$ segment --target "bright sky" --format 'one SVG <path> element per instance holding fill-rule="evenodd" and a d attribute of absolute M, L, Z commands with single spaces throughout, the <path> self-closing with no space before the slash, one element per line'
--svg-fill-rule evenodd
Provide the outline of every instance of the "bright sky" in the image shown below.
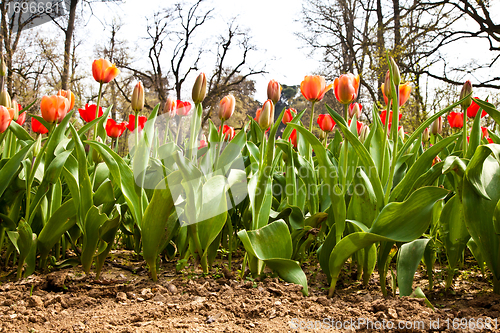
<path fill-rule="evenodd" d="M 291 85 L 300 84 L 305 75 L 311 75 L 320 66 L 317 61 L 308 58 L 308 50 L 300 48 L 304 45 L 294 34 L 303 27 L 296 20 L 299 16 L 303 0 L 211 0 L 206 3 L 207 8 L 214 7 L 213 18 L 204 30 L 200 30 L 198 36 L 222 33 L 231 18 L 236 17 L 238 25 L 243 29 L 248 29 L 251 37 L 252 44 L 258 47 L 258 51 L 249 55 L 250 64 L 255 64 L 257 68 L 261 68 L 265 63 L 268 74 L 255 76 L 257 92 L 254 97 L 258 100 L 263 102 L 267 97 L 267 84 L 270 79 L 275 79 L 281 83 Z M 119 4 L 94 4 L 94 13 L 100 17 L 98 6 L 102 6 L 103 10 L 113 9 L 117 16 L 121 17 L 124 27 L 120 38 L 126 38 L 133 46 L 136 42 L 145 43 L 140 38 L 146 36 L 146 17 L 151 17 L 154 11 L 170 5 L 174 1 L 148 0 L 126 0 Z M 91 20 L 92 23 L 101 34 L 101 38 L 109 38 L 109 31 L 102 35 L 102 25 L 96 20 Z M 209 72 L 213 67 L 214 60 L 210 60 L 205 66 L 201 65 L 201 71 Z M 167 57 L 164 62 L 165 67 L 170 66 Z M 211 45 L 208 41 L 204 47 L 210 49 Z M 111 22 L 112 16 L 107 15 L 106 20 Z M 191 82 L 193 82 L 197 74 L 193 74 Z M 240 58 L 235 58 L 234 63 Z M 185 85 L 189 85 L 189 79 Z M 207 59 L 211 56 L 206 54 Z M 95 42 L 99 42 L 96 37 Z"/>

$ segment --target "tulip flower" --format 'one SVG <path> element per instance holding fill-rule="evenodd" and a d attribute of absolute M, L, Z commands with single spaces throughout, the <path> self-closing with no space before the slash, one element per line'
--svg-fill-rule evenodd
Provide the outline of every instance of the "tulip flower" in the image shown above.
<path fill-rule="evenodd" d="M 358 121 L 357 120 L 356 124 L 358 136 L 361 134 L 361 130 L 363 129 L 364 124 L 362 122 Z M 351 120 L 349 120 L 348 122 L 349 128 L 351 124 Z"/>
<path fill-rule="evenodd" d="M 437 156 L 433 159 L 432 166 L 433 166 L 438 163 L 441 162 L 441 158 L 440 160 L 439 156 Z"/>
<path fill-rule="evenodd" d="M 276 81 L 277 80 L 271 79 L 268 84 L 267 93 L 268 99 L 270 99 L 275 105 L 280 100 L 282 89 L 281 85 Z"/>
<path fill-rule="evenodd" d="M 228 94 L 230 95 L 227 95 L 223 98 L 222 99 L 219 104 L 219 118 L 224 121 L 228 120 L 232 115 L 235 109 L 235 104 L 236 102 L 234 97 L 232 94 Z"/>
<path fill-rule="evenodd" d="M 131 106 L 133 111 L 137 113 L 138 112 L 142 111 L 144 107 L 144 88 L 142 84 L 143 83 L 139 81 L 134 88 L 131 100 Z"/>
<path fill-rule="evenodd" d="M 170 119 L 172 119 L 176 114 L 176 102 L 174 98 L 170 96 L 168 97 L 163 109 L 163 113 Z"/>
<path fill-rule="evenodd" d="M 460 99 L 462 99 L 464 98 L 472 92 L 472 85 L 470 80 L 467 80 L 464 84 L 461 91 L 460 95 Z M 472 103 L 472 99 L 470 97 L 463 101 L 461 105 L 463 110 L 467 109 L 471 104 Z"/>
<path fill-rule="evenodd" d="M 190 103 L 186 101 L 185 102 L 183 101 L 177 100 L 176 105 L 176 114 L 181 117 L 186 116 L 189 112 L 191 109 L 191 103 Z"/>
<path fill-rule="evenodd" d="M 485 127 L 481 127 L 482 134 L 482 138 L 489 138 L 489 136 L 488 129 Z"/>
<path fill-rule="evenodd" d="M 11 114 L 8 109 L 5 106 L 1 105 L 0 108 L 0 133 L 4 133 L 8 127 L 9 127 L 12 120 L 12 118 Z"/>
<path fill-rule="evenodd" d="M 296 149 L 297 147 L 297 132 L 295 128 L 291 133 L 289 139 L 289 140 Z"/>
<path fill-rule="evenodd" d="M 197 104 L 202 103 L 205 98 L 206 94 L 206 89 L 207 81 L 205 73 L 201 72 L 198 76 L 193 86 L 192 93 L 192 99 L 195 104 Z"/>
<path fill-rule="evenodd" d="M 387 112 L 386 110 L 382 110 L 380 114 L 381 121 L 383 125 L 386 125 L 386 120 Z M 393 111 L 390 111 L 389 114 L 389 126 L 391 125 L 392 121 Z M 399 112 L 399 120 L 401 120 L 402 116 L 401 112 L 400 114 Z"/>
<path fill-rule="evenodd" d="M 83 120 L 88 123 L 94 120 L 96 115 L 96 111 L 97 105 L 93 104 L 89 105 L 90 104 L 86 104 L 84 109 L 78 109 L 80 115 Z M 99 107 L 98 116 L 100 118 L 103 114 L 102 107 Z"/>
<path fill-rule="evenodd" d="M 369 126 L 365 125 L 363 125 L 361 132 L 359 135 L 359 139 L 363 144 L 367 138 L 370 132 Z"/>
<path fill-rule="evenodd" d="M 19 115 L 16 121 L 16 123 L 17 123 L 22 126 L 25 123 L 26 117 L 27 112 L 25 111 L 20 114 Z"/>
<path fill-rule="evenodd" d="M 361 116 L 362 105 L 359 103 L 351 103 L 349 106 L 348 114 L 350 119 L 352 119 L 355 114 L 358 120 L 359 120 Z"/>
<path fill-rule="evenodd" d="M 130 114 L 129 117 L 129 122 L 126 126 L 130 131 L 134 131 L 135 127 L 135 115 Z M 147 120 L 147 117 L 145 116 L 139 116 L 138 120 L 138 124 L 140 128 L 140 130 L 143 129 L 145 124 Z"/>
<path fill-rule="evenodd" d="M 256 110 L 256 117 L 255 115 L 254 119 L 257 123 L 260 116 L 262 109 L 263 108 L 260 108 Z"/>
<path fill-rule="evenodd" d="M 429 128 L 425 128 L 423 132 L 423 136 L 422 141 L 425 142 L 429 141 L 430 133 Z"/>
<path fill-rule="evenodd" d="M 32 118 L 31 121 L 32 131 L 36 133 L 43 134 L 44 134 L 48 133 L 48 129 L 43 125 L 35 118 Z"/>
<path fill-rule="evenodd" d="M 108 118 L 106 124 L 105 129 L 108 136 L 113 138 L 117 138 L 121 136 L 127 127 L 128 123 L 127 122 L 123 122 L 118 124 L 114 119 Z"/>
<path fill-rule="evenodd" d="M 491 138 L 487 138 L 488 143 L 490 144 L 494 143 L 492 139 Z"/>
<path fill-rule="evenodd" d="M 4 106 L 8 108 L 11 108 L 12 106 L 11 98 L 9 94 L 6 89 L 3 89 L 0 93 L 0 105 Z"/>
<path fill-rule="evenodd" d="M 474 102 L 475 99 L 480 99 L 477 97 L 473 97 L 471 105 L 467 108 L 467 117 L 471 118 L 475 118 L 476 115 L 479 110 L 480 106 Z M 487 115 L 487 112 L 483 110 L 481 114 L 481 118 L 482 118 Z M 487 99 L 486 101 L 488 101 Z"/>
<path fill-rule="evenodd" d="M 450 113 L 447 118 L 451 128 L 462 128 L 464 123 L 463 114 L 464 113 L 456 112 L 450 112 Z"/>
<path fill-rule="evenodd" d="M 406 84 L 399 85 L 399 101 L 398 105 L 401 106 L 405 104 L 409 98 L 411 91 L 411 87 L 410 83 L 404 83 Z M 385 92 L 385 84 L 383 83 L 381 87 L 381 89 L 383 93 L 383 97 L 386 104 L 387 106 L 388 102 L 388 99 Z"/>
<path fill-rule="evenodd" d="M 349 72 L 348 74 L 344 74 L 334 80 L 333 86 L 335 95 L 338 101 L 342 104 L 349 104 L 353 102 L 357 98 L 359 87 L 360 80 L 359 75 L 355 76 Z"/>
<path fill-rule="evenodd" d="M 305 76 L 303 81 L 301 83 L 300 88 L 301 92 L 305 99 L 311 102 L 314 102 L 322 100 L 326 92 L 330 90 L 334 84 L 326 85 L 325 77 L 316 75 L 317 76 Z"/>
<path fill-rule="evenodd" d="M 229 141 L 233 139 L 235 135 L 235 132 L 233 127 L 226 125 L 224 125 L 222 131 L 223 136 L 224 140 L 228 140 Z M 219 129 L 220 131 L 220 128 Z"/>
<path fill-rule="evenodd" d="M 396 63 L 392 56 L 391 58 L 390 56 L 390 66 L 392 70 L 393 73 L 394 83 L 396 86 L 400 84 L 400 80 L 401 81 L 399 68 Z M 390 76 L 390 72 L 388 71 L 389 72 L 389 76 Z"/>
<path fill-rule="evenodd" d="M 431 133 L 434 135 L 441 134 L 442 132 L 442 121 L 443 121 L 441 116 L 439 116 L 433 123 L 431 127 Z"/>
<path fill-rule="evenodd" d="M 261 129 L 267 129 L 272 125 L 274 118 L 274 105 L 272 101 L 273 100 L 268 99 L 263 105 L 257 121 Z"/>
<path fill-rule="evenodd" d="M 67 90 L 59 90 L 57 94 L 59 96 L 65 97 L 70 103 L 70 105 L 68 111 L 73 109 L 75 102 L 75 95 L 69 89 Z"/>
<path fill-rule="evenodd" d="M 208 146 L 207 142 L 206 141 L 202 139 L 203 140 L 200 140 L 198 148 L 198 150 Z"/>
<path fill-rule="evenodd" d="M 70 101 L 64 97 L 55 95 L 49 96 L 43 96 L 41 102 L 40 107 L 42 116 L 46 122 L 52 123 L 57 122 L 57 123 L 61 122 L 66 115 L 69 109 L 70 105 Z"/>
<path fill-rule="evenodd" d="M 111 64 L 108 60 L 100 58 L 94 61 L 92 65 L 92 71 L 94 79 L 98 82 L 102 84 L 104 83 L 108 83 L 114 79 L 114 78 L 120 74 L 120 70 L 116 68 L 115 64 Z"/>
<path fill-rule="evenodd" d="M 292 108 L 288 108 L 285 112 L 282 119 L 282 123 L 285 125 L 291 121 L 292 121 L 294 117 L 297 113 L 296 109 Z"/>
<path fill-rule="evenodd" d="M 317 122 L 320 128 L 325 132 L 331 132 L 333 129 L 335 125 L 335 123 L 332 117 L 328 114 L 322 114 L 318 116 Z"/>

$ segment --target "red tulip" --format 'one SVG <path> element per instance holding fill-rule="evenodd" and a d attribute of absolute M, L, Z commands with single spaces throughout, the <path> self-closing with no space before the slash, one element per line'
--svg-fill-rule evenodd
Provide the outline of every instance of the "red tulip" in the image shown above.
<path fill-rule="evenodd" d="M 451 128 L 462 128 L 463 126 L 464 120 L 463 113 L 457 112 L 450 112 L 450 113 L 447 118 Z"/>
<path fill-rule="evenodd" d="M 198 148 L 198 150 L 208 146 L 207 142 L 206 141 L 202 139 L 203 140 L 200 140 Z"/>
<path fill-rule="evenodd" d="M 349 118 L 353 118 L 353 117 L 355 114 L 358 120 L 359 120 L 361 116 L 362 105 L 359 103 L 351 103 L 348 110 Z"/>
<path fill-rule="evenodd" d="M 300 87 L 302 95 L 309 101 L 314 102 L 322 100 L 326 92 L 330 90 L 333 85 L 331 84 L 327 86 L 326 82 L 324 77 L 316 75 L 317 76 L 305 76 L 304 80 L 301 83 Z"/>
<path fill-rule="evenodd" d="M 399 101 L 398 105 L 401 106 L 405 104 L 409 98 L 411 91 L 411 87 L 410 83 L 404 83 L 406 84 L 399 85 Z M 388 102 L 388 97 L 387 99 L 386 94 L 384 91 L 385 83 L 383 83 L 381 87 L 381 89 L 383 93 L 383 97 L 386 104 L 387 106 Z"/>
<path fill-rule="evenodd" d="M 491 143 L 489 144 L 494 143 L 492 139 L 491 138 L 487 138 L 488 143 Z"/>
<path fill-rule="evenodd" d="M 182 102 L 184 101 L 177 100 L 176 105 L 176 114 L 179 116 L 186 116 L 189 112 L 191 108 L 191 103 L 187 102 L 188 101 Z"/>
<path fill-rule="evenodd" d="M 16 123 L 17 123 L 22 126 L 24 123 L 26 119 L 26 116 L 27 112 L 25 111 L 20 114 L 19 115 L 17 121 L 16 119 Z"/>
<path fill-rule="evenodd" d="M 176 112 L 176 102 L 174 98 L 170 96 L 169 96 L 164 106 L 163 113 L 166 114 L 169 119 L 173 118 L 175 116 Z"/>
<path fill-rule="evenodd" d="M 292 108 L 288 108 L 290 109 L 285 110 L 285 112 L 282 119 L 282 123 L 286 125 L 288 123 L 293 120 L 294 117 L 297 113 L 296 109 Z"/>
<path fill-rule="evenodd" d="M 348 74 L 344 74 L 339 77 L 335 79 L 333 84 L 335 96 L 341 104 L 348 104 L 353 102 L 357 98 L 359 87 L 360 80 L 359 75 L 355 76 L 349 72 Z"/>
<path fill-rule="evenodd" d="M 83 120 L 88 123 L 94 120 L 96 115 L 96 109 L 97 105 L 93 104 L 89 105 L 90 104 L 86 104 L 84 109 L 78 109 L 80 115 Z M 99 107 L 98 117 L 101 117 L 103 114 L 102 107 Z"/>
<path fill-rule="evenodd" d="M 223 136 L 224 140 L 229 140 L 229 141 L 233 139 L 235 135 L 235 132 L 233 127 L 226 125 L 224 125 L 222 132 L 223 132 Z M 219 129 L 220 131 L 220 128 Z"/>
<path fill-rule="evenodd" d="M 40 105 L 42 116 L 46 122 L 52 123 L 57 122 L 57 123 L 61 122 L 66 115 L 69 109 L 70 105 L 70 101 L 62 96 L 54 95 L 49 97 L 47 96 L 43 96 Z"/>
<path fill-rule="evenodd" d="M 114 79 L 114 78 L 120 74 L 120 70 L 116 68 L 115 64 L 111 64 L 108 60 L 100 58 L 102 59 L 93 60 L 92 69 L 93 76 L 96 81 L 100 83 L 108 83 Z"/>
<path fill-rule="evenodd" d="M 482 138 L 489 138 L 489 136 L 488 129 L 485 127 L 481 127 L 482 134 Z"/>
<path fill-rule="evenodd" d="M 358 121 L 357 122 L 356 124 L 357 130 L 358 135 L 360 135 L 362 129 L 364 125 L 362 122 Z M 351 124 L 351 120 L 349 120 L 348 122 L 349 128 Z"/>
<path fill-rule="evenodd" d="M 126 126 L 130 131 L 134 131 L 135 127 L 135 115 L 130 114 L 129 117 L 129 122 Z M 138 120 L 138 124 L 141 130 L 142 128 L 143 130 L 145 122 L 147 121 L 147 117 L 145 116 L 139 116 Z"/>
<path fill-rule="evenodd" d="M 32 118 L 31 121 L 32 131 L 36 133 L 43 134 L 44 134 L 48 133 L 48 129 L 43 125 L 35 118 Z"/>
<path fill-rule="evenodd" d="M 4 106 L 0 106 L 0 133 L 1 133 L 5 132 L 8 127 L 9 127 L 12 120 L 12 116 L 8 109 Z"/>
<path fill-rule="evenodd" d="M 331 132 L 333 129 L 335 125 L 335 123 L 332 117 L 328 114 L 322 114 L 318 116 L 317 122 L 319 126 L 323 131 L 327 132 Z"/>
<path fill-rule="evenodd" d="M 297 147 L 297 133 L 296 129 L 294 129 L 291 134 L 289 138 L 289 140 L 296 149 Z"/>
<path fill-rule="evenodd" d="M 478 97 L 474 97 L 473 96 L 471 105 L 467 108 L 467 117 L 471 118 L 475 118 L 476 115 L 479 110 L 480 106 L 474 102 L 475 99 L 479 99 Z M 487 115 L 487 112 L 483 110 L 481 114 L 481 118 L 482 118 Z M 488 101 L 487 99 L 486 101 Z"/>
<path fill-rule="evenodd" d="M 113 138 L 117 138 L 121 136 L 125 130 L 128 124 L 127 122 L 123 122 L 119 124 L 114 120 L 110 118 L 108 118 L 106 124 L 105 129 L 107 133 L 108 136 Z"/>
<path fill-rule="evenodd" d="M 380 115 L 381 121 L 383 124 L 384 126 L 386 120 L 387 112 L 386 110 L 382 110 Z M 389 114 L 389 127 L 392 123 L 392 121 L 393 111 L 390 111 Z M 400 114 L 399 112 L 399 120 L 401 120 L 402 116 L 401 112 Z"/>

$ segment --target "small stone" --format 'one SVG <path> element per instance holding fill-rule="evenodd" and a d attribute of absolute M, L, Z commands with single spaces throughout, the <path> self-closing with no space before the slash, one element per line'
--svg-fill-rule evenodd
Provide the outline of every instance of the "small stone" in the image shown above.
<path fill-rule="evenodd" d="M 83 331 L 87 328 L 86 327 L 82 322 L 78 322 L 73 325 L 74 332 L 75 331 Z"/>
<path fill-rule="evenodd" d="M 230 270 L 226 267 L 223 267 L 222 272 L 225 278 L 229 280 L 234 278 L 234 276 Z"/>
<path fill-rule="evenodd" d="M 177 292 L 177 288 L 176 286 L 172 284 L 168 284 L 167 286 L 167 290 L 172 294 L 176 294 Z"/>
<path fill-rule="evenodd" d="M 127 295 L 123 292 L 118 292 L 116 296 L 116 299 L 119 301 L 123 302 L 127 301 Z"/>
<path fill-rule="evenodd" d="M 391 308 L 388 309 L 388 314 L 390 318 L 395 319 L 399 318 L 398 317 L 398 315 L 395 309 Z"/>
<path fill-rule="evenodd" d="M 44 306 L 44 304 L 41 297 L 33 295 L 28 300 L 28 306 L 31 307 L 43 308 Z"/>
<path fill-rule="evenodd" d="M 278 306 L 283 304 L 282 303 L 281 301 L 277 301 L 273 304 Z"/>
<path fill-rule="evenodd" d="M 157 294 L 153 299 L 153 301 L 158 303 L 162 302 L 160 303 L 165 303 L 167 299 L 163 295 L 159 294 Z"/>

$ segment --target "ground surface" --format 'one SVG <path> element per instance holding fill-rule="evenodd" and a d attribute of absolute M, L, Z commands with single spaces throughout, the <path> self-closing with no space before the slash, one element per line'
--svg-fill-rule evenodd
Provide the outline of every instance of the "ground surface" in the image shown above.
<path fill-rule="evenodd" d="M 164 264 L 158 282 L 154 283 L 149 279 L 143 262 L 126 261 L 115 251 L 100 281 L 95 281 L 93 275 L 86 276 L 81 270 L 81 266 L 61 270 L 45 275 L 36 275 L 18 282 L 6 281 L 5 273 L 0 284 L 0 332 L 267 332 L 358 332 L 371 331 L 363 321 L 378 331 L 409 332 L 417 331 L 434 332 L 447 331 L 500 332 L 500 296 L 492 294 L 490 284 L 473 269 L 459 275 L 454 286 L 454 294 L 446 293 L 438 284 L 432 293 L 425 292 L 437 310 L 429 309 L 421 299 L 392 297 L 384 298 L 381 294 L 377 276 L 373 277 L 367 287 L 345 279 L 340 281 L 335 298 L 327 299 L 324 277 L 315 263 L 303 267 L 309 276 L 310 295 L 304 298 L 300 291 L 301 287 L 270 277 L 261 282 L 238 278 L 236 270 L 229 272 L 221 262 L 212 275 L 204 276 L 196 269 L 188 267 L 180 274 L 175 274 L 174 263 Z M 417 282 L 425 291 L 427 281 L 422 277 L 417 277 Z"/>

